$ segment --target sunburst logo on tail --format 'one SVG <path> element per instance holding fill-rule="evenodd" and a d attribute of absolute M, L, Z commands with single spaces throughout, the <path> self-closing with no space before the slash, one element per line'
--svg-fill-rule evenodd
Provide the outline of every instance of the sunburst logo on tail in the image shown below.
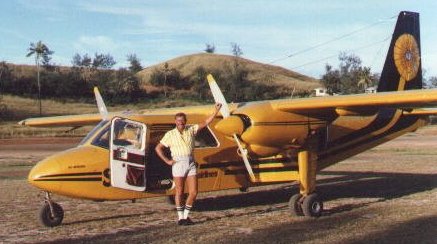
<path fill-rule="evenodd" d="M 402 34 L 396 41 L 394 47 L 394 59 L 396 67 L 401 77 L 399 84 L 399 90 L 404 90 L 405 86 L 405 82 L 409 81 L 415 78 L 418 72 L 420 65 L 420 57 L 418 45 L 413 35 L 409 34 Z"/>

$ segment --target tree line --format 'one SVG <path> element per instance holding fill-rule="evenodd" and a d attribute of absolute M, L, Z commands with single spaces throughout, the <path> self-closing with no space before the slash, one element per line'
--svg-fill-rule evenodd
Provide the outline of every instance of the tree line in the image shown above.
<path fill-rule="evenodd" d="M 231 52 L 235 58 L 220 70 L 216 69 L 208 70 L 201 66 L 195 69 L 192 75 L 184 78 L 179 71 L 166 63 L 153 71 L 149 82 L 159 89 L 146 91 L 142 89 L 136 73 L 143 69 L 139 58 L 134 54 L 126 55 L 130 67 L 113 69 L 117 61 L 109 54 L 97 53 L 93 55 L 76 53 L 71 59 L 72 67 L 60 67 L 50 63 L 51 55 L 55 52 L 49 49 L 45 44 L 40 41 L 29 45 L 27 56 L 34 57 L 37 70 L 37 77 L 25 75 L 14 69 L 15 66 L 0 61 L 0 94 L 5 93 L 39 98 L 66 99 L 70 98 L 85 101 L 94 101 L 93 86 L 99 87 L 106 101 L 113 104 L 132 103 L 138 102 L 144 99 L 174 99 L 178 98 L 212 102 L 212 97 L 205 77 L 209 73 L 214 75 L 229 102 L 241 102 L 274 99 L 288 97 L 294 92 L 288 88 L 272 84 L 268 80 L 255 82 L 248 79 L 249 71 L 241 60 L 243 52 L 240 46 L 235 43 L 231 43 Z M 362 93 L 366 88 L 377 85 L 379 75 L 372 73 L 369 67 L 363 66 L 360 58 L 352 54 L 340 53 L 339 58 L 340 63 L 337 69 L 327 63 L 321 82 L 331 94 L 341 94 Z M 206 44 L 205 52 L 214 53 L 216 47 L 212 44 Z M 437 87 L 437 77 L 432 77 L 428 80 Z M 294 95 L 300 97 L 309 95 L 309 91 Z"/>
<path fill-rule="evenodd" d="M 35 58 L 35 64 L 37 72 L 36 83 L 34 76 L 30 76 L 22 71 L 16 70 L 17 66 L 9 65 L 4 62 L 0 62 L 0 93 L 4 93 L 32 97 L 36 96 L 40 102 L 41 97 L 59 99 L 65 99 L 72 98 L 87 101 L 93 98 L 93 87 L 98 86 L 110 103 L 123 103 L 136 102 L 141 96 L 143 92 L 140 88 L 139 79 L 134 75 L 142 69 L 140 61 L 134 53 L 127 56 L 130 66 L 126 68 L 112 69 L 116 63 L 115 59 L 109 54 L 96 53 L 92 56 L 87 54 L 81 55 L 77 53 L 72 57 L 72 67 L 62 67 L 54 65 L 50 63 L 51 55 L 55 52 L 48 48 L 45 44 L 40 41 L 36 43 L 31 43 L 26 56 Z M 41 114 L 41 104 L 40 109 Z"/>
<path fill-rule="evenodd" d="M 249 72 L 239 59 L 243 53 L 239 45 L 235 43 L 231 43 L 234 60 L 223 70 L 209 70 L 199 66 L 190 77 L 183 77 L 177 69 L 170 67 L 167 62 L 161 67 L 154 70 L 149 83 L 159 88 L 156 90 L 146 91 L 140 87 L 140 80 L 135 74 L 143 69 L 139 58 L 134 54 L 130 54 L 126 57 L 130 65 L 126 68 L 112 69 L 117 62 L 110 54 L 96 53 L 92 55 L 75 53 L 71 59 L 72 67 L 62 67 L 54 65 L 50 62 L 53 52 L 45 44 L 40 41 L 29 45 L 27 56 L 35 58 L 35 65 L 37 70 L 36 81 L 34 76 L 25 75 L 21 72 L 14 69 L 15 65 L 9 65 L 4 62 L 0 62 L 0 93 L 4 93 L 37 98 L 47 98 L 59 100 L 74 99 L 87 102 L 94 100 L 93 87 L 98 86 L 102 94 L 109 103 L 116 104 L 138 102 L 144 99 L 171 99 L 178 98 L 212 102 L 208 84 L 205 80 L 208 73 L 212 73 L 216 78 L 224 91 L 226 97 L 229 101 L 240 102 L 256 100 L 272 99 L 291 95 L 291 90 L 278 86 L 249 81 L 248 76 Z M 207 44 L 206 52 L 213 53 L 215 49 L 213 45 Z"/>

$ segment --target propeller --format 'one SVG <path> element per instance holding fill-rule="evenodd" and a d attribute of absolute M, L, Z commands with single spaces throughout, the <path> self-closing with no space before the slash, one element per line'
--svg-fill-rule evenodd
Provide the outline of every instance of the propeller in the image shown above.
<path fill-rule="evenodd" d="M 208 83 L 210 87 L 211 91 L 212 94 L 216 103 L 221 103 L 222 105 L 220 111 L 225 121 L 230 115 L 230 112 L 229 107 L 227 103 L 223 94 L 217 84 L 214 78 L 211 74 L 208 74 L 207 77 Z M 243 147 L 236 133 L 233 133 L 232 135 L 237 144 L 242 157 L 246 168 L 249 174 L 251 180 L 254 182 L 256 181 L 252 168 L 248 159 L 248 154 L 247 149 L 243 148 Z"/>
<path fill-rule="evenodd" d="M 107 120 L 108 116 L 108 112 L 105 104 L 99 91 L 97 87 L 94 87 L 94 92 L 96 99 L 98 109 L 100 114 L 101 114 L 102 120 Z"/>

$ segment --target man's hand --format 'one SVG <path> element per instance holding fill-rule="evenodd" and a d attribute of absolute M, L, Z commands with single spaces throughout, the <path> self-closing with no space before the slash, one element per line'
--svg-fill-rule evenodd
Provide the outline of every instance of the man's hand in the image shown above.
<path fill-rule="evenodd" d="M 174 160 L 167 160 L 166 163 L 171 166 L 177 162 Z"/>
<path fill-rule="evenodd" d="M 199 123 L 198 126 L 198 130 L 200 130 L 204 128 L 208 125 L 213 121 L 215 117 L 218 113 L 222 106 L 222 104 L 220 103 L 216 103 L 214 109 L 213 113 L 202 123 Z"/>

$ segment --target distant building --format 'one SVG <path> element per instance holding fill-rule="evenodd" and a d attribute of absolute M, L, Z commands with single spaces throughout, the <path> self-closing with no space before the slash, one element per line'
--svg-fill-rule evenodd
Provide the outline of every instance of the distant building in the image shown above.
<path fill-rule="evenodd" d="M 365 89 L 365 93 L 376 93 L 377 91 L 377 87 L 375 86 L 371 87 L 369 87 Z"/>
<path fill-rule="evenodd" d="M 318 97 L 325 96 L 329 96 L 328 92 L 327 94 L 327 89 L 322 87 L 318 88 L 315 88 L 313 91 L 315 92 L 315 96 Z"/>

